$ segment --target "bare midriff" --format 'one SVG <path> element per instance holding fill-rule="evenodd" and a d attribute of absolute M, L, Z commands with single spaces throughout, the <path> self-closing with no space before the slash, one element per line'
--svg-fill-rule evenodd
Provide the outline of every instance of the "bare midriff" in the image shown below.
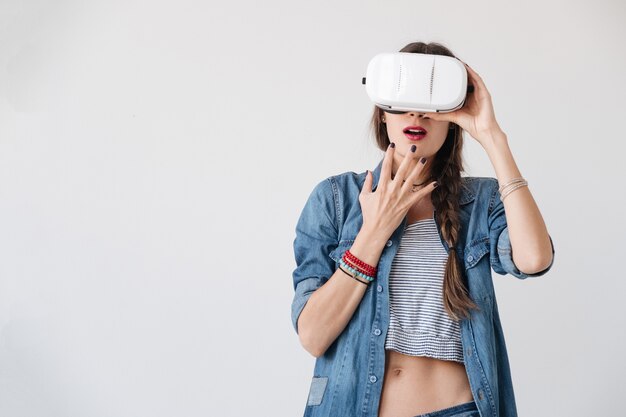
<path fill-rule="evenodd" d="M 411 417 L 469 402 L 474 400 L 464 364 L 456 361 L 444 360 L 423 356 L 416 356 L 406 355 L 393 350 L 386 350 L 385 369 L 382 391 L 378 413 L 378 417 Z M 409 212 L 407 218 L 407 225 L 422 219 L 433 217 L 433 207 L 426 202 L 425 206 L 412 208 Z"/>
<path fill-rule="evenodd" d="M 379 408 L 378 417 L 410 417 L 438 410 L 473 401 L 472 394 L 464 364 L 458 362 L 422 356 L 412 356 L 403 354 L 393 350 L 386 350 L 386 358 L 382 392 Z"/>

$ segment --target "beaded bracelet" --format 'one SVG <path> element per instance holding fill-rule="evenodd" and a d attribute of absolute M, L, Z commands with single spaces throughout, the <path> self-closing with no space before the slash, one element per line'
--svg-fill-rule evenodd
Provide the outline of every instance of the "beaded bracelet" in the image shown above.
<path fill-rule="evenodd" d="M 375 278 L 375 276 L 366 275 L 359 271 L 355 269 L 345 261 L 343 257 L 339 261 L 341 266 L 342 266 L 347 270 L 352 273 L 356 276 L 360 277 L 368 281 L 369 282 L 373 281 Z"/>
<path fill-rule="evenodd" d="M 371 276 L 375 276 L 377 271 L 377 266 L 372 266 L 364 262 L 351 253 L 349 249 L 345 251 L 344 256 L 349 263 L 353 264 L 356 268 L 360 270 L 364 273 Z"/>
<path fill-rule="evenodd" d="M 346 271 L 343 267 L 339 266 L 339 269 L 347 275 L 353 279 L 367 286 L 369 285 L 369 282 L 367 281 L 363 281 L 355 276 Z"/>

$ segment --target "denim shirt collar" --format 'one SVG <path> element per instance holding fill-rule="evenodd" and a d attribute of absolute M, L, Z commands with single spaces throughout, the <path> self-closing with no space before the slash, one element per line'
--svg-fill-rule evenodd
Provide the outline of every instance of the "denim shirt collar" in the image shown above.
<path fill-rule="evenodd" d="M 475 199 L 475 193 L 467 186 L 465 182 L 471 180 L 470 177 L 462 177 L 461 188 L 459 200 L 459 205 L 467 204 Z M 379 180 L 383 162 L 384 158 L 382 158 L 376 167 L 372 172 L 373 176 L 373 191 L 375 191 Z"/>

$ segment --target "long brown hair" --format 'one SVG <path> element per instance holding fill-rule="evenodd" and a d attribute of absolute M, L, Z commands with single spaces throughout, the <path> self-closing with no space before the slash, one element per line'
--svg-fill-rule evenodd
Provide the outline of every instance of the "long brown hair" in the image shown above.
<path fill-rule="evenodd" d="M 452 127 L 448 132 L 445 142 L 437 153 L 431 167 L 431 176 L 438 181 L 439 186 L 432 191 L 431 198 L 436 211 L 436 216 L 443 237 L 451 248 L 455 248 L 459 234 L 460 225 L 459 208 L 459 202 L 461 183 L 461 174 L 464 170 L 462 156 L 463 139 L 462 130 L 458 125 L 450 122 Z M 463 317 L 469 317 L 469 309 L 480 309 L 469 296 L 463 278 L 463 270 L 455 250 L 449 250 L 446 264 L 443 287 L 443 305 L 452 319 L 459 320 Z M 370 122 L 370 126 L 374 133 L 377 145 L 382 151 L 386 150 L 390 143 L 386 127 L 382 122 L 383 110 L 375 106 Z M 422 42 L 413 42 L 404 47 L 398 52 L 405 52 L 455 56 L 449 49 L 440 43 L 432 42 L 427 44 Z"/>

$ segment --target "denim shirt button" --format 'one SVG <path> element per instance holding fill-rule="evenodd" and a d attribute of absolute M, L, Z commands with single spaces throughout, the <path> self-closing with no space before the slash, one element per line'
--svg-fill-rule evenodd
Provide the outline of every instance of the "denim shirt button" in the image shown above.
<path fill-rule="evenodd" d="M 471 352 L 471 347 L 468 347 L 466 351 L 467 355 L 470 356 L 472 351 Z"/>
<path fill-rule="evenodd" d="M 393 244 L 392 240 L 388 240 L 386 243 L 386 246 L 389 247 Z"/>
<path fill-rule="evenodd" d="M 482 400 L 483 398 L 483 391 L 484 390 L 480 389 L 478 391 L 478 396 L 479 400 Z"/>
<path fill-rule="evenodd" d="M 472 255 L 469 255 L 467 258 L 468 261 L 470 262 L 474 259 Z"/>
<path fill-rule="evenodd" d="M 381 334 L 381 330 L 377 328 L 375 330 L 374 328 L 373 334 L 377 336 Z"/>
<path fill-rule="evenodd" d="M 371 375 L 369 379 L 371 381 L 369 382 L 375 383 L 377 381 L 377 377 L 373 375 Z"/>
<path fill-rule="evenodd" d="M 383 289 L 382 285 L 378 284 L 380 285 L 377 285 L 377 290 L 378 292 L 382 292 L 383 290 Z"/>

